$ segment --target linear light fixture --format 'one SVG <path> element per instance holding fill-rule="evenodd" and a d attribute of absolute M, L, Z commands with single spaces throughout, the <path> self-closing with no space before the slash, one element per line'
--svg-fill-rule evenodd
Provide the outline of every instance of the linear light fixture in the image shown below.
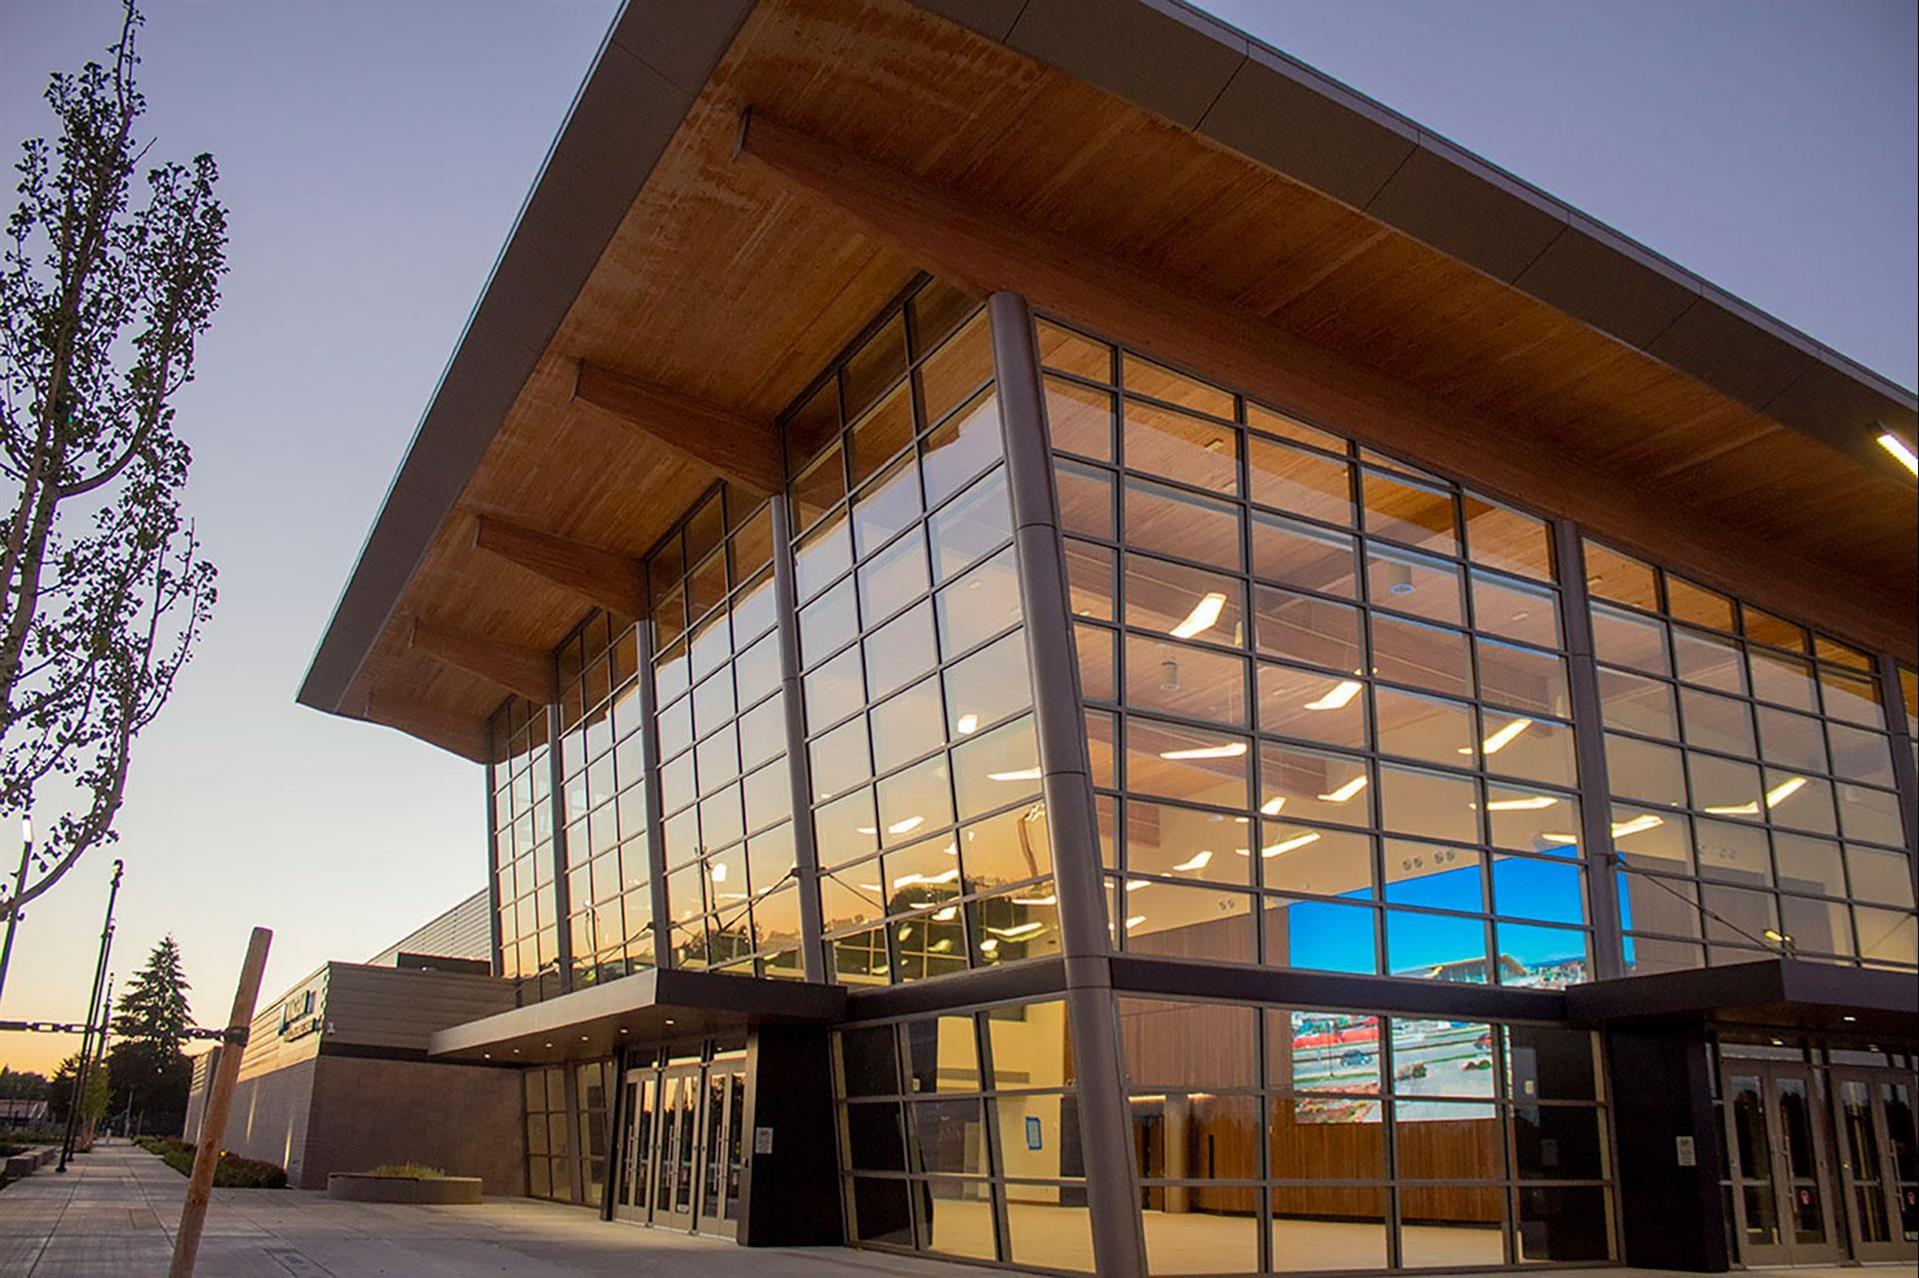
<path fill-rule="evenodd" d="M 1260 853 L 1262 859 L 1270 859 L 1317 841 L 1322 837 L 1318 832 L 1308 832 L 1261 848 Z"/>
<path fill-rule="evenodd" d="M 1202 870 L 1209 864 L 1213 857 L 1213 853 L 1209 850 L 1200 850 L 1187 860 L 1169 867 L 1176 872 L 1188 872 Z"/>
<path fill-rule="evenodd" d="M 1613 823 L 1610 832 L 1615 839 L 1646 831 L 1663 825 L 1663 818 L 1652 814 L 1642 814 L 1626 821 Z"/>
<path fill-rule="evenodd" d="M 1146 921 L 1146 916 L 1142 915 L 1134 915 L 1128 917 L 1125 921 L 1125 929 L 1130 932 Z"/>
<path fill-rule="evenodd" d="M 1285 796 L 1276 796 L 1263 803 L 1259 810 L 1264 816 L 1277 816 L 1284 807 L 1286 800 Z"/>
<path fill-rule="evenodd" d="M 955 725 L 957 732 L 961 735 L 969 735 L 976 731 L 978 726 L 978 716 L 973 713 L 966 713 L 959 717 Z"/>
<path fill-rule="evenodd" d="M 1706 806 L 1703 811 L 1710 814 L 1725 816 L 1757 816 L 1759 811 L 1759 804 L 1755 801 L 1748 801 L 1742 804 L 1730 805 Z"/>
<path fill-rule="evenodd" d="M 1496 754 L 1534 724 L 1530 718 L 1519 718 L 1513 720 L 1485 738 L 1480 747 L 1480 752 L 1485 755 Z M 1473 753 L 1472 747 L 1460 747 L 1457 752 L 1468 756 Z"/>
<path fill-rule="evenodd" d="M 1305 703 L 1304 708 L 1314 711 L 1323 711 L 1340 709 L 1349 704 L 1364 686 L 1356 680 L 1340 680 L 1314 701 Z"/>
<path fill-rule="evenodd" d="M 889 834 L 898 835 L 908 833 L 923 824 L 925 820 L 924 816 L 916 814 L 888 825 L 887 829 Z"/>
<path fill-rule="evenodd" d="M 1368 785 L 1368 778 L 1364 775 L 1360 775 L 1343 784 L 1333 791 L 1317 796 L 1320 800 L 1335 803 L 1343 803 L 1349 801 L 1363 790 Z"/>
<path fill-rule="evenodd" d="M 1232 742 L 1221 745 L 1160 752 L 1159 757 L 1171 761 L 1226 758 L 1240 757 L 1247 752 L 1247 745 L 1243 742 Z"/>
<path fill-rule="evenodd" d="M 1765 795 L 1766 804 L 1769 808 L 1778 806 L 1808 784 L 1807 779 L 1802 776 L 1793 776 L 1768 790 Z"/>
<path fill-rule="evenodd" d="M 1559 800 L 1551 796 L 1538 795 L 1522 798 L 1490 801 L 1487 805 L 1488 811 L 1522 811 L 1539 810 L 1555 806 Z"/>
<path fill-rule="evenodd" d="M 1878 443 L 1911 473 L 1919 476 L 1919 455 L 1904 439 L 1890 431 L 1882 431 L 1878 437 Z"/>
<path fill-rule="evenodd" d="M 988 773 L 988 778 L 995 781 L 1006 782 L 1032 781 L 1041 779 L 1042 773 L 1038 766 L 1010 771 Z"/>
<path fill-rule="evenodd" d="M 986 928 L 987 931 L 1004 939 L 1011 940 L 1024 939 L 1044 929 L 1045 925 L 1037 920 L 1007 928 Z"/>
<path fill-rule="evenodd" d="M 1227 598 L 1221 592 L 1208 592 L 1198 602 L 1184 620 L 1170 630 L 1172 637 L 1184 639 L 1193 637 L 1207 631 L 1218 621 Z"/>
<path fill-rule="evenodd" d="M 1010 898 L 1011 903 L 1016 905 L 1041 907 L 1056 905 L 1058 896 L 1052 894 L 1038 897 L 1014 897 Z"/>

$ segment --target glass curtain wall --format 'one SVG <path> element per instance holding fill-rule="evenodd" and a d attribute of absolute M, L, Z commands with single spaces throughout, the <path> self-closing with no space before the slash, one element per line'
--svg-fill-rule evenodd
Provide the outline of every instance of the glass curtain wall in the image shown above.
<path fill-rule="evenodd" d="M 527 1160 L 527 1192 L 529 1196 L 565 1202 L 572 1201 L 569 1161 L 571 1148 L 565 1094 L 565 1072 L 561 1067 L 527 1069 L 523 1071 L 524 1108 Z"/>
<path fill-rule="evenodd" d="M 636 627 L 631 622 L 595 612 L 558 651 L 561 734 L 562 794 L 573 989 L 651 967 L 655 962 L 645 790 L 645 738 L 641 728 Z"/>
<path fill-rule="evenodd" d="M 808 771 L 829 979 L 852 984 L 893 984 L 1055 953 L 1060 943 L 1043 804 L 987 318 L 974 300 L 927 280 L 885 312 L 784 420 L 790 484 Z"/>
<path fill-rule="evenodd" d="M 1115 943 L 1128 951 L 1220 961 L 1547 988 L 1588 979 L 1591 950 L 1561 606 L 1548 524 L 1431 474 L 1112 345 L 1042 320 L 1038 332 L 1088 727 L 1102 814 Z"/>
<path fill-rule="evenodd" d="M 1079 1130 L 1073 1046 L 1063 1002 L 1053 1000 L 958 1010 L 901 1021 L 847 1028 L 836 1034 L 837 1096 L 849 1236 L 860 1243 L 1049 1269 L 1091 1271 L 1093 1258 Z"/>
<path fill-rule="evenodd" d="M 495 714 L 491 726 L 493 762 L 488 771 L 493 788 L 492 835 L 499 907 L 500 971 L 503 978 L 516 982 L 519 1003 L 533 1002 L 559 993 L 557 896 L 554 879 L 553 837 L 547 709 L 514 696 Z"/>
<path fill-rule="evenodd" d="M 1602 1077 L 1594 1035 L 1558 1028 L 1420 1019 L 1121 996 L 1118 1009 L 1149 1268 L 1153 1274 L 1279 1272 L 1607 1261 L 1612 1254 Z"/>
<path fill-rule="evenodd" d="M 1894 778 L 1893 745 L 1875 662 L 1861 651 L 1589 540 L 1584 550 L 1605 727 L 1612 830 L 1622 865 L 1617 880 L 1628 968 L 1647 971 L 1745 961 L 1781 951 L 1825 961 L 1911 970 L 1919 959 L 1919 932 L 1906 830 Z"/>
<path fill-rule="evenodd" d="M 646 559 L 654 622 L 652 669 L 656 697 L 663 843 L 673 962 L 678 966 L 792 978 L 800 976 L 798 894 L 772 563 L 774 546 L 770 503 L 721 484 L 706 495 Z"/>

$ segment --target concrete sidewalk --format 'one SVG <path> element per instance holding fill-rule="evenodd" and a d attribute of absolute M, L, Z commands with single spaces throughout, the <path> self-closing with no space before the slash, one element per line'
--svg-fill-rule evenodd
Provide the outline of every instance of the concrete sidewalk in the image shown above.
<path fill-rule="evenodd" d="M 446 1278 L 483 1275 L 542 1278 L 561 1275 L 673 1275 L 677 1278 L 875 1278 L 888 1273 L 934 1278 L 967 1278 L 979 1269 L 848 1249 L 755 1249 L 643 1227 L 604 1223 L 589 1211 L 526 1199 L 490 1199 L 478 1207 L 422 1207 L 334 1202 L 321 1193 L 296 1190 L 216 1190 L 198 1256 L 197 1274 L 210 1278 L 359 1278 L 364 1275 Z M 0 1191 L 0 1274 L 10 1278 L 98 1278 L 102 1275 L 165 1275 L 186 1184 L 184 1177 L 138 1147 L 115 1142 L 76 1159 L 63 1177 L 47 1169 Z"/>
<path fill-rule="evenodd" d="M 475 1275 L 547 1278 L 569 1275 L 671 1275 L 675 1278 L 970 1278 L 981 1269 L 850 1249 L 751 1249 L 660 1230 L 601 1222 L 591 1212 L 528 1199 L 490 1199 L 478 1207 L 420 1207 L 334 1202 L 321 1193 L 295 1190 L 219 1190 L 214 1195 L 196 1269 L 205 1278 L 457 1278 Z M 165 1275 L 187 1181 L 157 1158 L 127 1144 L 111 1144 L 78 1158 L 64 1177 L 45 1169 L 0 1191 L 0 1277 L 60 1278 Z M 1554 1278 L 1682 1278 L 1639 1269 L 1557 1271 Z M 1831 1268 L 1791 1270 L 1792 1278 L 1861 1278 L 1874 1270 Z"/>

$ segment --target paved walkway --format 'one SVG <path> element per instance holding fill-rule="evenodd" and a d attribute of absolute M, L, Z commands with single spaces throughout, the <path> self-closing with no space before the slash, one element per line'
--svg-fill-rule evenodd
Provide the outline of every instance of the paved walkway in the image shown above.
<path fill-rule="evenodd" d="M 679 1278 L 977 1278 L 981 1269 L 847 1249 L 751 1249 L 659 1230 L 605 1223 L 586 1211 L 525 1199 L 490 1199 L 478 1207 L 419 1207 L 333 1202 L 320 1193 L 307 1191 L 216 1190 L 196 1268 L 201 1278 L 466 1278 L 473 1275 L 550 1278 L 566 1275 Z M 88 1278 L 166 1274 L 186 1181 L 158 1159 L 134 1147 L 114 1143 L 75 1160 L 65 1177 L 46 1169 L 0 1192 L 0 1277 Z M 1562 1271 L 1553 1278 L 1664 1278 L 1644 1269 Z M 1790 1278 L 1863 1278 L 1872 1268 L 1789 1270 Z"/>
<path fill-rule="evenodd" d="M 293 1190 L 217 1190 L 213 1197 L 195 1271 L 204 1278 L 360 1278 L 364 1275 L 425 1278 L 508 1275 L 512 1278 L 556 1278 L 561 1275 L 671 1276 L 675 1278 L 868 1278 L 895 1274 L 926 1278 L 977 1278 L 977 1268 L 843 1249 L 758 1249 L 635 1226 L 604 1223 L 588 1211 L 525 1199 L 490 1199 L 478 1207 L 423 1207 L 335 1202 L 318 1192 Z M 116 1142 L 76 1159 L 64 1177 L 47 1168 L 0 1191 L 0 1274 L 8 1278 L 91 1278 L 166 1274 L 185 1189 L 186 1178 L 139 1148 Z"/>

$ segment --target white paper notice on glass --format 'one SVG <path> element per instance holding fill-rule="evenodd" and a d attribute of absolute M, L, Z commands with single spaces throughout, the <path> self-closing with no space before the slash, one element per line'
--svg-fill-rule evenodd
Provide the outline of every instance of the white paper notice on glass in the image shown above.
<path fill-rule="evenodd" d="M 1683 1167 L 1693 1167 L 1697 1166 L 1695 1138 L 1687 1134 L 1675 1137 L 1677 1165 Z"/>
<path fill-rule="evenodd" d="M 759 1126 L 754 1129 L 753 1152 L 760 1155 L 770 1155 L 773 1150 L 773 1128 L 769 1126 Z"/>

